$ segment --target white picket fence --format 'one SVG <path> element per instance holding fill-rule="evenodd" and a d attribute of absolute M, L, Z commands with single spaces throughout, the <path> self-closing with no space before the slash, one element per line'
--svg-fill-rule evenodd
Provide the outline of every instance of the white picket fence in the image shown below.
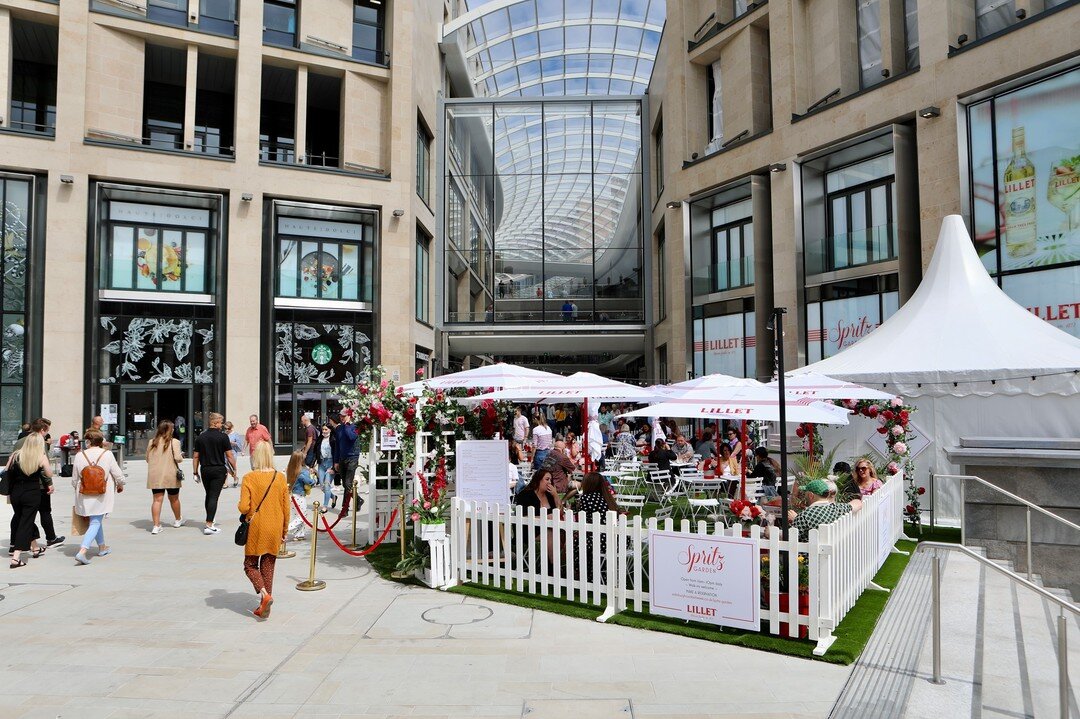
<path fill-rule="evenodd" d="M 463 582 L 541 596 L 547 596 L 603 607 L 600 622 L 623 610 L 643 611 L 648 600 L 648 535 L 655 530 L 676 531 L 689 535 L 743 536 L 743 529 L 716 523 L 649 519 L 647 523 L 615 513 L 527 515 L 517 506 L 477 505 L 454 499 L 447 539 L 432 542 L 431 585 L 446 588 Z M 863 509 L 809 532 L 807 542 L 799 542 L 794 528 L 786 542 L 780 539 L 778 530 L 766 533 L 758 525 L 751 528 L 750 537 L 760 540 L 761 560 L 772 568 L 762 586 L 763 607 L 760 612 L 771 634 L 779 635 L 783 623 L 785 636 L 807 638 L 818 643 L 814 653 L 823 654 L 834 641 L 832 632 L 870 583 L 882 560 L 902 536 L 903 481 L 900 475 L 890 477 L 881 490 L 865 500 Z M 808 566 L 808 595 L 800 614 L 799 555 Z M 779 570 L 785 561 L 788 574 L 787 591 L 781 594 Z"/>

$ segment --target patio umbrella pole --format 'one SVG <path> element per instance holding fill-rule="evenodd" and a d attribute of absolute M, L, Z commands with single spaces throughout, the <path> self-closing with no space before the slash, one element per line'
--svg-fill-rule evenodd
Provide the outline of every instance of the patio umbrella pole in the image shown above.
<path fill-rule="evenodd" d="M 785 376 L 784 356 L 782 343 L 783 335 L 783 316 L 786 312 L 786 308 L 778 307 L 773 310 L 772 322 L 774 334 L 774 355 L 776 359 L 777 368 L 779 401 L 778 401 L 780 433 L 780 465 L 781 527 L 781 537 L 785 542 L 788 538 L 788 515 L 789 505 L 788 501 L 787 464 L 786 405 Z"/>
<path fill-rule="evenodd" d="M 591 469 L 592 459 L 589 453 L 588 446 L 588 399 L 583 397 L 582 410 L 581 435 L 582 439 L 581 445 L 585 460 L 584 463 L 584 469 L 587 474 Z"/>

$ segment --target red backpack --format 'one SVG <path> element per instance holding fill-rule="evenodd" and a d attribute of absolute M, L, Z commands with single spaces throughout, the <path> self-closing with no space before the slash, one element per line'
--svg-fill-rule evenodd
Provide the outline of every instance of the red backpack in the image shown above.
<path fill-rule="evenodd" d="M 89 464 L 80 471 L 80 493 L 84 495 L 102 495 L 106 493 L 107 474 L 104 469 L 97 464 L 104 455 L 104 452 L 99 456 L 97 461 L 91 462 L 85 451 L 80 452 Z"/>

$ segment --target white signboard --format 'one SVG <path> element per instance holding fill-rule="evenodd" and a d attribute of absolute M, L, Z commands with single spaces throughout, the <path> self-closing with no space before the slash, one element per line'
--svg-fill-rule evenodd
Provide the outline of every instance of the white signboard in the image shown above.
<path fill-rule="evenodd" d="M 703 535 L 692 535 L 674 532 L 655 531 L 649 534 L 650 613 L 755 631 L 760 631 L 760 569 L 759 540 L 749 538 Z"/>
<path fill-rule="evenodd" d="M 135 414 L 133 418 L 134 423 L 138 424 L 147 423 L 147 415 L 143 414 Z"/>
<path fill-rule="evenodd" d="M 118 421 L 118 404 L 102 404 L 100 407 L 100 414 L 105 425 L 115 425 Z"/>
<path fill-rule="evenodd" d="M 478 504 L 485 502 L 504 505 L 509 504 L 509 465 L 508 444 L 506 440 L 461 440 L 455 444 L 456 468 L 456 496 L 461 499 Z"/>
<path fill-rule="evenodd" d="M 907 437 L 905 442 L 908 452 L 907 456 L 912 460 L 933 442 L 914 422 L 908 422 Z M 894 442 L 892 435 L 880 434 L 875 427 L 872 435 L 865 440 L 879 455 L 886 459 L 890 458 L 888 446 Z"/>
<path fill-rule="evenodd" d="M 892 495 L 879 489 L 881 496 L 877 511 L 878 535 L 879 548 L 877 568 L 880 569 L 887 559 L 893 547 L 892 526 Z M 901 481 L 900 476 L 894 476 L 892 481 Z"/>
<path fill-rule="evenodd" d="M 400 449 L 399 437 L 394 429 L 387 427 L 380 427 L 379 441 L 380 451 L 394 451 Z"/>

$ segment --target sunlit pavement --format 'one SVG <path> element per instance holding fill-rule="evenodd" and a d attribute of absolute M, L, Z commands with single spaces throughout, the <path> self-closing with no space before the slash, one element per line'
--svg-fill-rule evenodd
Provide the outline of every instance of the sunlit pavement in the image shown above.
<path fill-rule="evenodd" d="M 113 553 L 80 567 L 73 559 L 78 543 L 72 538 L 19 570 L 8 570 L 0 584 L 0 617 L 5 645 L 0 681 L 0 718 L 68 719 L 278 717 L 578 717 L 825 717 L 848 675 L 848 668 L 662 634 L 580 620 L 382 581 L 364 560 L 350 557 L 328 544 L 319 546 L 317 576 L 328 584 L 323 592 L 298 592 L 294 585 L 308 574 L 308 546 L 290 545 L 299 556 L 278 561 L 272 617 L 261 623 L 250 614 L 257 600 L 242 571 L 242 550 L 233 544 L 238 489 L 224 489 L 219 512 L 221 534 L 203 536 L 203 489 L 189 478 L 180 494 L 188 524 L 176 530 L 166 501 L 161 534 L 152 535 L 144 463 L 128 462 L 129 483 L 104 527 Z M 53 504 L 58 533 L 69 534 L 72 488 L 60 478 Z M 2 512 L 6 527 L 11 508 Z"/>

